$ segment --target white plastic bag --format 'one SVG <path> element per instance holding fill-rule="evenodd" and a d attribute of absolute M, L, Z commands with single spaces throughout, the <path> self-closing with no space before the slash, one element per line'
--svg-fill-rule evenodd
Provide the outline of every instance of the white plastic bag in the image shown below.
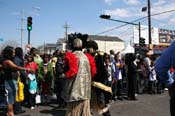
<path fill-rule="evenodd" d="M 38 94 L 37 94 L 35 99 L 36 103 L 37 104 L 41 103 L 41 96 Z"/>

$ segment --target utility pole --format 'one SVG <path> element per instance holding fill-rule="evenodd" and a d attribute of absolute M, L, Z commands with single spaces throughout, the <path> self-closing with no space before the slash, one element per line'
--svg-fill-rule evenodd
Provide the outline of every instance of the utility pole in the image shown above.
<path fill-rule="evenodd" d="M 43 48 L 44 50 L 43 50 L 45 54 L 45 41 L 44 40 L 44 44 Z"/>
<path fill-rule="evenodd" d="M 148 38 L 149 36 L 149 41 L 148 46 L 149 44 L 149 49 L 152 49 L 152 41 L 151 28 L 151 13 L 150 0 L 148 0 L 148 36 L 149 34 Z"/>
<path fill-rule="evenodd" d="M 20 27 L 21 35 L 21 48 L 23 48 L 23 31 L 24 31 L 23 27 L 24 15 L 24 10 L 22 10 L 21 13 L 21 29 Z"/>
<path fill-rule="evenodd" d="M 66 21 L 64 26 L 65 30 L 65 38 L 67 42 L 68 38 L 68 32 L 67 31 L 69 27 L 70 29 L 70 27 L 67 23 Z"/>
<path fill-rule="evenodd" d="M 141 26 L 139 21 L 139 30 L 138 28 L 139 32 L 139 40 L 140 42 L 141 34 Z M 139 44 L 139 53 L 141 53 L 141 46 Z"/>

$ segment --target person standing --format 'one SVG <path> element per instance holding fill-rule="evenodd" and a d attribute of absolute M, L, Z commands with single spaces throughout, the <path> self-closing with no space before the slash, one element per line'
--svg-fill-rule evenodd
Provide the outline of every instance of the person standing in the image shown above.
<path fill-rule="evenodd" d="M 114 81 L 112 89 L 113 87 L 113 99 L 116 100 L 115 97 L 117 96 L 118 101 L 119 100 L 123 100 L 122 93 L 121 95 L 122 89 L 122 83 L 123 85 L 122 79 L 122 75 L 123 63 L 120 58 L 120 53 L 118 52 L 119 53 L 115 54 L 114 59 L 112 63 L 113 72 L 115 73 L 113 73 L 114 77 Z"/>
<path fill-rule="evenodd" d="M 19 76 L 17 72 L 18 71 L 27 71 L 32 72 L 33 70 L 31 69 L 15 65 L 13 61 L 15 55 L 15 51 L 13 47 L 9 46 L 6 46 L 3 51 L 2 54 L 3 58 L 2 62 L 4 74 L 5 82 L 5 88 L 7 92 L 7 116 L 14 116 L 13 104 L 15 103 L 16 99 L 15 100 L 16 96 L 17 80 L 15 79 Z"/>
<path fill-rule="evenodd" d="M 19 66 L 24 67 L 24 65 L 23 52 L 22 48 L 18 47 L 16 49 L 15 47 L 15 52 L 14 63 Z M 22 110 L 21 102 L 15 102 L 14 107 L 14 113 L 16 114 L 20 114 L 25 112 L 25 110 Z M 27 75 L 25 71 L 20 71 L 19 74 L 20 72 L 20 77 L 21 81 L 25 84 L 23 85 L 26 85 L 26 81 Z M 25 96 L 26 92 L 25 89 L 26 91 L 26 86 L 24 86 L 24 94 Z"/>
<path fill-rule="evenodd" d="M 136 57 L 134 53 L 127 53 L 125 56 L 125 62 L 128 68 L 127 74 L 128 80 L 128 99 L 131 100 L 137 100 L 135 95 L 136 93 L 136 86 L 137 72 L 137 67 L 135 63 L 134 62 L 136 58 Z"/>
<path fill-rule="evenodd" d="M 38 66 L 34 61 L 33 55 L 28 54 L 27 57 L 27 61 L 25 65 L 26 68 L 30 68 L 34 70 L 34 72 L 30 73 L 31 72 L 27 72 L 27 79 L 28 85 L 27 83 L 28 89 L 28 104 L 31 109 L 34 109 L 35 103 L 36 103 L 35 100 L 37 89 L 38 87 L 37 86 L 36 75 L 38 70 Z"/>
<path fill-rule="evenodd" d="M 91 54 L 90 55 L 94 57 L 95 61 L 96 69 L 96 73 L 93 79 L 92 80 L 92 81 L 100 83 L 106 86 L 108 85 L 109 89 L 110 88 L 108 84 L 108 78 L 109 80 L 108 76 L 109 78 L 108 70 L 106 70 L 104 57 L 100 52 L 98 54 L 97 52 L 98 48 L 98 44 L 95 41 L 91 40 L 87 42 L 87 53 Z M 109 109 L 110 105 L 109 106 L 110 97 L 108 97 L 112 94 L 111 93 L 104 90 L 100 89 L 97 87 L 92 86 L 92 90 L 91 105 L 92 111 L 99 114 L 103 116 L 111 116 L 110 113 Z"/>
<path fill-rule="evenodd" d="M 51 88 L 52 86 L 51 87 L 53 76 L 53 72 L 52 63 L 48 61 L 50 60 L 50 59 L 48 54 L 44 54 L 43 57 L 43 62 L 39 65 L 38 74 L 38 78 L 41 80 L 39 80 L 41 84 L 40 88 L 41 92 L 42 100 L 43 103 L 47 103 L 50 102 L 50 96 L 51 96 L 53 92 L 53 88 Z"/>
<path fill-rule="evenodd" d="M 156 93 L 155 89 L 156 81 L 156 74 L 154 65 L 154 61 L 151 61 L 150 70 L 149 81 L 148 86 L 148 90 L 149 94 L 153 94 L 154 93 L 155 94 Z"/>
<path fill-rule="evenodd" d="M 115 54 L 114 50 L 113 50 L 108 51 L 110 52 L 109 57 L 110 55 L 110 62 L 113 62 L 115 55 Z"/>
<path fill-rule="evenodd" d="M 172 76 L 174 77 L 169 76 L 168 73 L 169 69 L 173 67 L 174 69 L 175 67 L 175 41 L 171 43 L 171 44 L 162 54 L 156 61 L 155 66 L 155 70 L 157 74 L 159 77 L 161 83 L 167 83 L 169 86 L 168 90 L 169 88 L 170 102 L 170 112 L 171 116 L 175 116 L 175 109 L 174 111 L 175 105 L 175 75 Z"/>
<path fill-rule="evenodd" d="M 107 70 L 108 78 L 106 84 L 108 86 L 112 88 L 113 74 L 112 64 L 111 63 L 109 58 L 105 58 L 104 61 L 105 59 L 105 69 Z M 110 103 L 111 98 L 112 100 L 112 95 L 110 94 L 105 94 L 106 96 L 104 97 L 108 97 L 104 100 L 107 100 L 104 102 L 109 103 Z"/>
<path fill-rule="evenodd" d="M 61 96 L 61 94 L 63 90 L 66 80 L 66 77 L 64 73 L 64 53 L 60 53 L 60 54 L 57 60 L 55 68 L 56 70 L 55 69 L 56 75 L 55 86 L 55 90 L 54 88 L 57 97 L 57 101 L 59 105 L 59 107 L 66 107 L 64 106 L 65 104 L 64 100 Z"/>
<path fill-rule="evenodd" d="M 33 47 L 30 49 L 30 50 L 29 54 L 33 55 L 34 59 L 34 62 L 38 63 L 36 64 L 39 65 L 41 64 L 43 60 L 39 54 L 38 53 L 37 49 Z"/>
<path fill-rule="evenodd" d="M 73 46 L 73 53 L 69 52 L 68 51 L 65 55 L 65 74 L 67 79 L 66 82 L 62 95 L 64 99 L 67 103 L 67 107 L 68 109 L 66 113 L 66 116 L 91 116 L 90 107 L 91 89 L 91 70 L 89 61 L 87 57 L 83 52 L 82 50 L 83 46 L 82 40 L 78 38 L 77 38 L 72 41 Z"/>

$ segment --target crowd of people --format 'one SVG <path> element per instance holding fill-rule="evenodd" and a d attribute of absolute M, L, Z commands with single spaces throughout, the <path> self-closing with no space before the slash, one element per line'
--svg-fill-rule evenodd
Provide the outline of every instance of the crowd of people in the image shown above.
<path fill-rule="evenodd" d="M 36 96 L 39 95 L 41 96 L 41 104 L 46 104 L 50 102 L 50 96 L 56 94 L 58 106 L 67 108 L 66 116 L 92 116 L 94 111 L 104 116 L 110 116 L 109 103 L 113 100 L 122 100 L 126 99 L 131 100 L 138 100 L 135 94 L 160 94 L 164 91 L 165 84 L 161 83 L 159 77 L 156 73 L 154 65 L 156 61 L 157 57 L 153 54 L 149 52 L 143 55 L 133 53 L 121 54 L 120 52 L 111 50 L 109 53 L 104 53 L 98 50 L 98 46 L 96 42 L 91 40 L 86 43 L 85 47 L 84 42 L 81 38 L 77 38 L 72 41 L 71 52 L 65 51 L 57 50 L 52 54 L 42 54 L 38 53 L 36 48 L 32 47 L 28 53 L 24 55 L 21 47 L 14 48 L 10 46 L 5 47 L 1 54 L 0 63 L 0 92 L 3 96 L 9 98 L 2 101 L 7 104 L 7 116 L 14 116 L 14 114 L 19 114 L 25 112 L 22 108 L 23 104 L 31 109 L 34 109 L 36 104 Z M 16 101 L 16 93 L 18 89 L 17 82 L 19 76 L 24 84 L 24 101 L 20 102 Z M 101 84 L 105 88 L 94 86 L 92 86 L 91 82 L 97 82 Z M 174 70 L 172 67 L 169 69 L 169 73 L 173 75 Z M 106 91 L 105 87 L 110 88 L 112 92 Z"/>

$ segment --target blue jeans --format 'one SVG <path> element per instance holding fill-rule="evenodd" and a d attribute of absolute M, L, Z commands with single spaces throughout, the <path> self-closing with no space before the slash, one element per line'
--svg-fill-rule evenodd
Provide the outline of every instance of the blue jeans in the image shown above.
<path fill-rule="evenodd" d="M 7 93 L 7 97 L 6 95 L 7 99 L 7 104 L 14 104 L 16 100 L 16 95 L 17 85 L 15 81 L 13 80 L 7 80 L 9 81 L 5 81 L 5 89 Z"/>

